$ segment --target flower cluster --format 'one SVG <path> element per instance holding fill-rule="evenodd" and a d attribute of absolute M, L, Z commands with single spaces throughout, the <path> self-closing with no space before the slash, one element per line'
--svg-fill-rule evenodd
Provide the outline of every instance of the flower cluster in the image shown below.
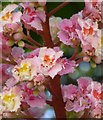
<path fill-rule="evenodd" d="M 4 88 L 3 92 L 0 93 L 0 104 L 1 102 L 0 107 L 1 114 L 4 114 L 2 113 L 3 111 L 8 112 L 15 112 L 19 109 L 17 108 L 20 108 L 21 102 L 21 97 L 22 99 L 21 93 L 19 87 L 16 87 L 16 86 L 10 89 L 6 88 Z"/>
<path fill-rule="evenodd" d="M 19 6 L 15 4 L 10 4 L 12 5 L 8 5 L 0 14 L 0 32 L 1 32 L 5 31 L 6 27 L 5 29 L 5 25 L 10 24 L 15 25 L 13 26 L 17 26 L 17 22 L 18 24 L 20 22 L 20 18 L 22 14 L 20 11 L 16 12 L 14 10 Z M 10 28 L 9 27 L 9 29 L 10 29 Z"/>
<path fill-rule="evenodd" d="M 61 112 L 56 111 L 62 106 L 63 111 L 62 111 L 65 115 L 65 111 L 70 112 L 81 113 L 81 115 L 85 115 L 87 112 L 86 117 L 95 118 L 101 118 L 103 113 L 101 108 L 103 97 L 103 91 L 102 89 L 103 85 L 97 81 L 93 81 L 92 78 L 86 77 L 82 77 L 77 80 L 78 85 L 68 84 L 70 85 L 61 85 L 60 82 L 61 77 L 68 76 L 68 74 L 73 74 L 77 68 L 78 70 L 79 63 L 84 61 L 96 64 L 100 64 L 103 59 L 102 51 L 103 45 L 103 40 L 102 31 L 98 24 L 102 21 L 101 11 L 101 7 L 100 2 L 96 1 L 85 1 L 85 8 L 81 11 L 73 15 L 70 19 L 52 16 L 52 14 L 64 5 L 64 6 L 68 3 L 63 3 L 52 11 L 48 12 L 46 5 L 46 0 L 35 0 L 35 2 L 30 2 L 10 4 L 5 7 L 0 13 L 0 120 L 3 118 L 9 118 L 21 117 L 28 118 L 41 117 L 43 112 L 47 109 L 46 104 L 51 105 L 54 109 L 57 114 L 61 116 Z M 67 53 L 69 54 L 69 48 L 74 50 L 72 55 L 68 57 L 65 54 L 65 45 L 68 49 Z M 50 94 L 48 98 L 47 94 L 48 90 Z M 65 110 L 64 107 L 64 102 L 65 104 Z M 64 47 L 62 50 L 62 45 Z M 58 107 L 58 102 L 60 104 Z M 62 118 L 66 117 L 64 115 Z"/>
<path fill-rule="evenodd" d="M 31 27 L 36 29 L 37 30 L 41 30 L 42 31 L 43 30 L 42 26 L 42 22 L 45 22 L 46 21 L 46 17 L 45 12 L 42 7 L 42 9 L 36 8 L 38 9 L 33 8 L 35 7 L 35 3 L 30 4 L 32 3 L 24 3 L 26 4 L 21 4 L 21 5 L 24 9 L 23 15 L 22 15 L 21 19 L 24 23 L 26 28 L 30 28 Z"/>
<path fill-rule="evenodd" d="M 75 61 L 71 61 L 65 58 L 60 58 L 63 56 L 63 52 L 58 49 L 60 48 L 56 47 L 54 49 L 50 48 L 42 47 L 33 51 L 28 53 L 24 53 L 23 49 L 18 47 L 14 47 L 11 51 L 11 55 L 15 58 L 14 59 L 17 63 L 17 65 L 9 65 L 5 64 L 1 66 L 1 71 L 4 76 L 2 80 L 4 81 L 1 81 L 3 86 L 6 85 L 6 89 L 9 89 L 10 93 L 10 101 L 13 100 L 13 102 L 19 102 L 18 106 L 14 106 L 14 109 L 11 105 L 12 104 L 14 105 L 14 103 L 9 104 L 9 93 L 7 90 L 2 90 L 1 93 L 1 101 L 4 101 L 4 97 L 7 96 L 8 99 L 7 99 L 6 103 L 7 105 L 4 104 L 2 108 L 2 115 L 5 111 L 7 113 L 11 111 L 12 112 L 17 112 L 18 109 L 22 108 L 21 105 L 22 104 L 26 103 L 28 105 L 25 105 L 33 108 L 36 107 L 42 108 L 46 103 L 46 97 L 44 92 L 45 88 L 43 84 L 47 79 L 49 77 L 51 77 L 53 79 L 57 74 L 61 75 L 65 74 L 72 73 L 75 71 L 76 64 Z M 16 85 L 17 86 L 18 86 L 21 92 L 20 96 L 14 95 L 16 93 L 13 93 L 12 89 L 17 89 Z M 10 107 L 12 107 L 13 111 L 12 111 Z M 6 105 L 8 108 L 8 110 L 7 111 Z M 11 106 L 7 106 L 8 104 Z M 3 115 L 4 117 L 6 116 L 4 115 Z M 3 70 L 2 68 L 3 66 Z"/>
<path fill-rule="evenodd" d="M 49 77 L 49 76 L 53 79 L 57 74 L 61 74 L 61 75 L 65 74 L 72 73 L 75 71 L 76 64 L 75 61 L 70 61 L 65 58 L 60 58 L 63 56 L 63 52 L 58 49 L 60 48 L 54 48 L 54 49 L 43 47 L 41 48 L 37 51 L 38 50 L 33 50 L 35 51 L 26 55 L 23 56 L 25 56 L 24 58 L 26 59 L 19 61 L 21 62 L 17 64 L 19 65 L 14 66 L 13 70 L 12 68 L 12 73 L 13 77 L 19 81 L 23 81 L 27 80 L 29 81 L 34 80 L 34 82 L 39 81 L 37 82 L 42 81 L 46 78 L 44 77 Z M 36 53 L 36 51 L 37 52 L 37 56 Z"/>
<path fill-rule="evenodd" d="M 82 16 L 80 15 L 78 15 L 82 13 L 80 13 L 78 14 L 77 14 L 73 15 L 70 19 L 63 19 L 58 26 L 58 27 L 60 31 L 58 32 L 58 36 L 60 40 L 61 41 L 65 44 L 68 45 L 72 46 L 72 47 L 78 44 L 79 44 L 79 38 L 77 34 L 76 30 L 79 26 L 78 25 L 77 19 Z"/>
<path fill-rule="evenodd" d="M 63 19 L 58 26 L 58 27 L 60 31 L 58 32 L 58 36 L 60 40 L 61 41 L 65 44 L 74 47 L 78 45 L 78 46 L 80 45 L 82 49 L 83 54 L 84 54 L 83 58 L 85 58 L 82 60 L 89 62 L 91 58 L 97 63 L 101 63 L 101 54 L 103 54 L 99 51 L 101 51 L 101 31 L 98 27 L 98 23 L 101 19 L 101 3 L 99 2 L 85 2 L 86 5 L 84 10 L 83 10 L 77 14 L 73 15 L 70 19 Z"/>
<path fill-rule="evenodd" d="M 13 118 L 13 114 L 14 112 L 18 114 L 16 115 L 20 117 L 20 114 L 22 114 L 22 116 L 25 116 L 26 112 L 25 107 L 27 110 L 37 108 L 35 107 L 42 108 L 45 106 L 46 102 L 45 103 L 46 97 L 44 92 L 44 88 L 40 87 L 42 88 L 33 88 L 33 84 L 28 82 L 29 83 L 24 83 L 18 86 L 16 84 L 17 80 L 16 82 L 15 79 L 11 78 L 12 79 L 8 79 L 6 83 L 6 86 L 1 90 L 0 95 L 0 116 L 3 117 L 9 117 L 9 113 L 11 118 L 12 116 Z M 15 84 L 14 82 L 15 80 Z"/>
<path fill-rule="evenodd" d="M 68 112 L 70 111 L 81 112 L 87 112 L 86 115 L 87 113 L 88 118 L 101 118 L 102 112 L 101 105 L 102 107 L 103 93 L 102 86 L 101 84 L 97 82 L 92 80 L 91 78 L 87 77 L 82 77 L 77 80 L 78 84 L 78 86 L 71 84 L 63 86 L 62 85 L 62 90 L 64 101 L 66 102 L 66 106 L 65 107 Z M 87 111 L 88 109 L 88 112 Z"/>

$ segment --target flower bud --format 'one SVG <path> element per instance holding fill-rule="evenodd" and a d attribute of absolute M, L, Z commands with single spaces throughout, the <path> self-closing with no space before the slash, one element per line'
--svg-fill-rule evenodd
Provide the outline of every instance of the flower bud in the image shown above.
<path fill-rule="evenodd" d="M 20 47 L 24 47 L 25 45 L 24 41 L 18 41 L 18 46 Z"/>
<path fill-rule="evenodd" d="M 44 91 L 45 88 L 44 85 L 40 85 L 42 86 L 39 86 L 39 90 L 42 91 Z"/>
<path fill-rule="evenodd" d="M 44 8 L 42 7 L 38 7 L 37 10 L 40 11 L 44 11 Z"/>
<path fill-rule="evenodd" d="M 17 33 L 13 35 L 14 40 L 16 40 L 17 41 L 22 39 L 23 37 L 22 33 Z"/>
<path fill-rule="evenodd" d="M 34 85 L 33 82 L 29 82 L 27 85 L 28 88 L 33 88 Z"/>
<path fill-rule="evenodd" d="M 37 89 L 35 90 L 34 90 L 33 94 L 36 96 L 38 96 L 39 92 L 39 90 Z"/>
<path fill-rule="evenodd" d="M 9 46 L 13 46 L 14 44 L 14 40 L 10 40 L 6 42 L 6 45 Z"/>
<path fill-rule="evenodd" d="M 84 56 L 86 57 L 83 57 L 83 61 L 85 62 L 89 62 L 90 60 L 90 58 L 88 56 Z"/>
<path fill-rule="evenodd" d="M 96 63 L 92 61 L 90 63 L 92 68 L 96 68 Z"/>

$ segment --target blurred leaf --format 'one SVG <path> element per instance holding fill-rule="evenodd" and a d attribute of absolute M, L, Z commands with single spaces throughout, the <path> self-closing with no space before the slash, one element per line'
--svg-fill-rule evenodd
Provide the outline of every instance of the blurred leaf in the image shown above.
<path fill-rule="evenodd" d="M 39 35 L 31 30 L 30 29 L 30 33 L 31 37 L 39 43 L 43 45 L 43 41 L 40 35 Z"/>
<path fill-rule="evenodd" d="M 72 119 L 75 120 L 72 118 L 79 118 L 83 115 L 84 111 L 83 113 L 82 111 L 77 113 L 75 112 L 67 112 L 67 120 L 71 119 L 72 120 Z"/>
<path fill-rule="evenodd" d="M 66 18 L 70 18 L 73 14 L 77 13 L 83 9 L 84 7 L 84 2 L 72 2 L 74 3 L 69 3 L 69 4 L 58 11 L 54 14 L 54 16 L 59 17 Z M 48 12 L 55 8 L 63 2 L 48 2 L 47 4 L 47 8 Z"/>
<path fill-rule="evenodd" d="M 64 56 L 68 58 L 71 57 L 74 51 L 74 50 L 75 49 L 70 46 L 68 46 L 62 43 L 60 47 L 60 49 L 64 52 Z"/>

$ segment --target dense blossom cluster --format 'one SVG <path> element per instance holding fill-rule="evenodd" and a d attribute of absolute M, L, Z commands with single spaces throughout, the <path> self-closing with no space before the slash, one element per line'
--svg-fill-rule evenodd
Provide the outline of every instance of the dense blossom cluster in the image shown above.
<path fill-rule="evenodd" d="M 88 116 L 91 118 L 95 117 L 96 118 L 100 118 L 103 113 L 102 108 L 102 103 L 101 99 L 103 99 L 103 91 L 102 89 L 103 85 L 101 85 L 101 84 L 97 82 L 92 80 L 91 78 L 87 77 L 82 77 L 77 80 L 78 84 L 78 86 L 73 85 L 71 84 L 63 86 L 62 87 L 63 95 L 65 103 L 66 101 L 66 105 L 65 107 L 67 111 L 72 111 L 79 112 L 83 111 L 88 110 L 87 115 Z"/>
<path fill-rule="evenodd" d="M 70 46 L 75 47 L 75 45 L 79 45 L 79 42 L 81 42 L 80 46 L 81 46 L 83 54 L 85 54 L 84 56 L 84 60 L 86 61 L 90 61 L 91 57 L 96 63 L 101 63 L 101 59 L 103 59 L 103 58 L 101 58 L 102 51 L 101 48 L 101 31 L 98 27 L 98 22 L 101 21 L 101 7 L 100 2 L 94 3 L 95 2 L 91 3 L 87 2 L 84 4 L 86 4 L 85 9 L 80 12 L 79 13 L 74 15 L 69 19 L 65 19 L 61 21 L 58 27 L 60 31 L 58 32 L 58 36 L 63 43 Z M 99 15 L 99 19 L 98 17 Z M 97 6 L 99 7 L 96 7 Z"/>
<path fill-rule="evenodd" d="M 22 15 L 21 19 L 24 23 L 26 28 L 27 27 L 28 29 L 28 24 L 31 28 L 32 27 L 38 30 L 43 30 L 42 27 L 42 22 L 45 22 L 46 21 L 46 17 L 45 12 L 46 11 L 42 10 L 44 8 L 40 9 L 39 8 L 37 9 L 33 8 L 35 7 L 35 2 L 34 4 L 32 3 L 33 4 L 29 3 L 24 3 L 26 4 L 21 4 L 21 5 L 24 9 L 23 15 Z"/>
<path fill-rule="evenodd" d="M 50 101 L 52 101 L 53 95 L 50 89 L 52 86 L 48 87 L 48 83 L 52 81 L 56 76 L 60 76 L 68 74 L 75 72 L 75 68 L 79 66 L 79 62 L 82 57 L 82 61 L 90 62 L 92 61 L 96 64 L 100 64 L 103 59 L 102 51 L 103 45 L 103 37 L 100 29 L 98 23 L 101 22 L 102 17 L 101 14 L 101 3 L 97 1 L 98 2 L 85 2 L 85 8 L 78 13 L 73 15 L 70 19 L 64 19 L 57 17 L 51 16 L 47 22 L 48 17 L 45 6 L 46 6 L 46 1 L 41 2 L 38 0 L 35 3 L 31 2 L 16 4 L 10 4 L 5 7 L 0 13 L 0 60 L 1 64 L 0 65 L 0 118 L 5 117 L 18 117 L 24 116 L 24 117 L 32 111 L 35 110 L 32 117 L 35 117 L 38 113 L 38 111 L 34 109 L 37 108 L 45 109 L 47 101 L 46 91 L 51 92 L 50 97 Z M 77 80 L 78 85 L 68 84 L 70 85 L 61 85 L 62 93 L 66 111 L 69 112 L 73 111 L 77 113 L 81 112 L 83 115 L 87 110 L 87 117 L 94 118 L 101 118 L 103 113 L 101 108 L 103 97 L 103 91 L 102 89 L 103 85 L 97 81 L 93 81 L 92 78 L 86 77 L 82 77 Z M 45 44 L 47 40 L 43 39 L 43 45 L 39 44 L 37 41 L 33 40 L 30 34 L 30 30 L 37 33 L 43 37 L 45 36 L 45 29 L 49 29 L 51 41 L 55 47 L 49 47 Z M 60 47 L 60 44 L 64 44 L 73 48 L 74 50 L 74 54 L 69 58 L 66 57 Z M 80 47 L 81 49 L 80 53 L 77 51 Z M 31 117 L 31 114 L 28 116 Z M 75 53 L 77 49 L 76 54 Z"/>
<path fill-rule="evenodd" d="M 19 81 L 23 81 L 27 80 L 29 81 L 34 80 L 34 82 L 39 81 L 38 79 L 42 78 L 41 79 L 40 81 L 44 79 L 43 78 L 50 76 L 52 79 L 58 74 L 62 74 L 73 73 L 75 69 L 73 69 L 77 66 L 76 65 L 75 61 L 69 61 L 65 58 L 59 58 L 63 56 L 63 52 L 58 50 L 58 48 L 50 49 L 52 48 L 41 47 L 43 48 L 41 48 L 37 51 L 34 50 L 34 53 L 30 53 L 25 56 L 24 54 L 24 60 L 23 60 L 17 65 L 12 69 L 12 73 L 15 79 L 17 79 Z"/>

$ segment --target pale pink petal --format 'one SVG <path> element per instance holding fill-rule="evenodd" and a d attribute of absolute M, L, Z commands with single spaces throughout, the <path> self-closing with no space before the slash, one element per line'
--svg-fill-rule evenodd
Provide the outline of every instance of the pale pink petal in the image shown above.
<path fill-rule="evenodd" d="M 74 85 L 71 84 L 69 85 L 62 86 L 62 91 L 64 99 L 65 101 L 65 99 L 69 99 L 73 100 L 76 95 L 78 91 L 77 92 L 77 87 Z"/>
<path fill-rule="evenodd" d="M 12 50 L 11 55 L 15 58 L 17 59 L 22 57 L 24 53 L 24 50 L 22 48 L 18 47 L 13 47 Z"/>
<path fill-rule="evenodd" d="M 5 83 L 8 88 L 10 88 L 14 86 L 14 84 L 15 86 L 18 81 L 13 78 L 11 78 L 7 80 L 6 83 Z"/>
<path fill-rule="evenodd" d="M 91 84 L 92 79 L 89 77 L 81 77 L 77 80 L 79 88 L 84 89 L 84 90 L 88 88 L 87 87 Z"/>
<path fill-rule="evenodd" d="M 38 30 L 42 30 L 40 31 L 44 30 L 42 28 L 41 22 L 39 18 L 34 18 L 34 19 L 30 24 L 30 25 Z"/>
<path fill-rule="evenodd" d="M 60 72 L 62 68 L 61 64 L 56 63 L 56 65 L 51 68 L 48 72 L 49 76 L 53 78 L 52 79 L 59 73 L 57 72 Z"/>
<path fill-rule="evenodd" d="M 40 19 L 44 22 L 46 21 L 46 16 L 45 11 L 37 11 L 37 14 Z"/>
<path fill-rule="evenodd" d="M 13 13 L 12 14 L 12 19 L 14 23 L 22 21 L 21 20 L 22 13 L 20 12 L 15 12 Z"/>
<path fill-rule="evenodd" d="M 1 13 L 2 13 L 2 15 L 8 12 L 8 11 L 11 12 L 17 8 L 19 6 L 15 4 L 10 4 L 8 5 L 7 5 Z"/>

